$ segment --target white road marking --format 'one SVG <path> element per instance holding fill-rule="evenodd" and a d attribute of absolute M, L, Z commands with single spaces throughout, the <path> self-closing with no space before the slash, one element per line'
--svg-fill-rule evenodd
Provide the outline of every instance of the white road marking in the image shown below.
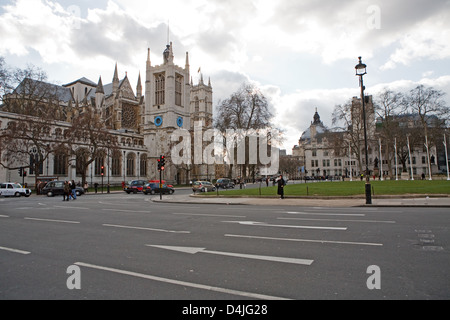
<path fill-rule="evenodd" d="M 91 210 L 90 208 L 80 207 L 64 206 L 54 206 L 54 208 L 59 208 L 70 209 L 85 210 Z"/>
<path fill-rule="evenodd" d="M 206 250 L 205 248 L 185 247 L 166 246 L 152 245 L 146 245 L 152 247 L 191 254 L 204 253 L 219 255 L 236 257 L 243 258 L 268 261 L 288 263 L 295 264 L 306 265 L 310 266 L 313 262 L 313 260 L 303 259 L 290 258 L 269 256 L 257 255 L 236 253 L 213 251 Z"/>
<path fill-rule="evenodd" d="M 0 215 L 0 218 L 9 218 L 9 216 L 4 215 Z"/>
<path fill-rule="evenodd" d="M 344 231 L 348 229 L 345 227 L 330 227 L 312 226 L 308 226 L 288 225 L 277 225 L 264 223 L 260 222 L 246 221 L 223 221 L 221 222 L 228 223 L 235 223 L 243 225 L 259 226 L 266 227 L 271 227 L 292 228 L 304 229 L 325 230 L 339 230 Z"/>
<path fill-rule="evenodd" d="M 88 264 L 80 262 L 76 262 L 75 265 L 88 268 L 111 272 L 140 278 L 182 286 L 211 291 L 233 295 L 242 296 L 248 298 L 254 299 L 269 300 L 289 300 L 289 299 L 278 297 L 260 294 L 248 292 L 240 291 L 217 287 L 176 280 L 149 275 L 117 269 Z"/>
<path fill-rule="evenodd" d="M 21 254 L 26 255 L 30 254 L 30 252 L 26 251 L 19 250 L 10 248 L 2 247 L 0 247 L 0 250 L 8 251 Z"/>
<path fill-rule="evenodd" d="M 40 221 L 51 222 L 65 223 L 74 224 L 80 224 L 80 222 L 74 221 L 60 220 L 48 219 L 34 218 L 30 218 L 26 217 L 23 219 L 28 220 Z"/>
<path fill-rule="evenodd" d="M 311 221 L 324 221 L 331 222 L 329 221 L 338 222 L 352 222 L 371 223 L 380 223 L 395 224 L 396 222 L 397 221 L 392 221 L 372 220 L 354 220 L 334 219 L 322 219 L 304 218 L 278 218 L 276 219 L 283 220 L 292 220 Z"/>
<path fill-rule="evenodd" d="M 160 229 L 149 228 L 143 227 L 127 226 L 119 225 L 103 224 L 103 226 L 108 227 L 122 228 L 129 229 L 143 230 L 160 232 L 171 233 L 189 234 L 191 232 L 189 231 L 176 231 Z"/>
<path fill-rule="evenodd" d="M 171 214 L 177 215 L 181 215 L 198 216 L 204 216 L 219 217 L 223 217 L 240 218 L 246 218 L 246 216 L 238 216 L 228 215 L 210 214 L 203 214 L 185 213 L 173 213 Z"/>
<path fill-rule="evenodd" d="M 137 213 L 151 213 L 151 211 L 147 210 L 149 211 L 145 211 L 129 210 L 112 209 L 102 209 L 102 211 L 107 211 L 120 212 Z"/>
<path fill-rule="evenodd" d="M 251 239 L 273 240 L 280 241 L 302 242 L 323 243 L 338 244 L 355 245 L 376 246 L 383 246 L 383 244 L 377 243 L 352 242 L 337 241 L 323 240 L 300 239 L 279 238 L 267 237 L 251 236 L 241 235 L 225 234 L 226 237 L 244 238 Z"/>
<path fill-rule="evenodd" d="M 378 211 L 378 208 L 338 208 L 320 207 L 313 207 L 308 210 L 343 210 L 347 211 L 350 210 L 356 211 L 355 210 L 359 211 L 363 210 L 367 212 L 370 211 L 375 212 L 373 211 Z"/>
<path fill-rule="evenodd" d="M 324 207 L 320 208 L 309 208 L 306 210 L 312 210 L 331 211 L 329 210 L 336 211 L 342 211 L 349 212 L 356 211 L 360 212 L 377 213 L 402 213 L 405 211 L 399 210 L 383 210 L 380 208 L 366 208 L 368 207 L 361 208 L 355 207 L 341 208 L 337 207 L 335 208 Z"/>
<path fill-rule="evenodd" d="M 295 215 L 311 215 L 328 216 L 356 216 L 363 217 L 366 215 L 364 214 L 346 214 L 328 213 L 318 213 L 300 212 L 281 212 L 284 213 Z"/>

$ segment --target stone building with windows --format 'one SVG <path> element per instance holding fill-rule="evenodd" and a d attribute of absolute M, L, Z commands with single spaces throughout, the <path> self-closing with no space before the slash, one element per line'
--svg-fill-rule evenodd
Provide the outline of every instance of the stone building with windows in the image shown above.
<path fill-rule="evenodd" d="M 72 120 L 75 114 L 83 112 L 84 108 L 93 108 L 101 118 L 109 133 L 113 136 L 117 146 L 113 151 L 105 147 L 105 156 L 94 161 L 88 168 L 86 174 L 87 182 L 91 184 L 103 182 L 115 185 L 135 179 L 159 179 L 159 173 L 157 169 L 157 160 L 161 154 L 166 156 L 166 164 L 163 178 L 170 183 L 184 183 L 194 179 L 214 178 L 214 166 L 193 165 L 188 168 L 174 165 L 171 160 L 171 149 L 173 145 L 171 134 L 178 129 L 184 129 L 193 133 L 195 123 L 201 122 L 204 130 L 212 128 L 213 108 L 213 92 L 210 79 L 206 85 L 201 74 L 198 84 L 194 84 L 190 75 L 189 56 L 187 52 L 185 66 L 181 67 L 174 64 L 173 46 L 171 42 L 165 49 L 162 55 L 162 64 L 153 66 L 150 59 L 150 49 L 148 49 L 144 88 L 143 88 L 140 74 L 134 91 L 127 74 L 120 81 L 117 63 L 115 67 L 112 82 L 104 86 L 101 75 L 96 83 L 84 77 L 62 86 L 26 79 L 2 101 L 14 101 L 18 104 L 20 94 L 25 94 L 29 97 L 36 96 L 43 90 L 53 93 L 51 97 L 39 103 L 54 103 L 58 104 L 56 120 L 43 138 L 55 141 L 70 129 Z M 49 154 L 38 169 L 40 177 L 80 181 L 81 172 L 76 163 L 80 161 L 78 153 L 70 154 L 58 150 Z M 24 181 L 31 187 L 35 182 L 35 172 L 28 170 L 26 177 L 19 177 L 17 166 L 29 167 L 31 161 L 25 156 L 21 162 L 17 157 L 13 160 L 4 159 L 4 154 L 0 154 L 6 167 L 0 167 L 0 181 Z M 0 130 L 5 130 L 11 122 L 18 122 L 23 115 L 22 111 L 12 107 L 11 103 L 0 105 Z M 33 82 L 33 89 L 26 92 L 25 82 Z M 80 143 L 79 150 L 93 148 Z M 29 150 L 29 157 L 33 158 L 33 150 Z M 100 174 L 103 165 L 105 174 Z"/>
<path fill-rule="evenodd" d="M 292 155 L 304 161 L 304 175 L 314 179 L 360 179 L 366 168 L 364 148 L 364 140 L 361 117 L 361 100 L 355 96 L 351 103 L 352 126 L 344 130 L 331 130 L 326 127 L 321 120 L 317 108 L 310 126 L 303 132 L 298 144 L 292 150 Z M 431 174 L 439 173 L 439 166 L 437 162 L 439 149 L 434 145 L 429 144 L 429 151 L 424 145 L 425 141 L 422 136 L 417 135 L 415 140 L 411 137 L 409 141 L 409 153 L 407 144 L 406 134 L 398 137 L 393 141 L 382 141 L 380 133 L 382 122 L 381 118 L 376 119 L 373 101 L 370 95 L 366 100 L 368 147 L 368 165 L 370 176 L 379 179 L 409 179 L 413 177 L 418 180 L 424 176 L 428 179 L 431 169 Z M 396 118 L 397 125 L 407 130 L 401 132 L 413 133 L 419 125 L 417 116 L 412 115 L 405 115 Z"/>

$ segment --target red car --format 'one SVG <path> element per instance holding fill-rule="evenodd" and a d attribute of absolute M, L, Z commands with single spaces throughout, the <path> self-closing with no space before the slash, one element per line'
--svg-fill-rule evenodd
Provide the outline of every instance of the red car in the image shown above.
<path fill-rule="evenodd" d="M 160 180 L 150 180 L 149 183 L 154 183 L 159 184 L 160 182 Z M 164 179 L 162 182 L 163 186 L 164 184 L 165 186 L 166 182 Z M 167 187 L 172 188 L 173 188 L 173 185 L 167 185 Z"/>
<path fill-rule="evenodd" d="M 143 192 L 144 185 L 145 186 L 148 182 L 145 180 L 132 180 L 124 189 L 124 191 L 128 194 L 133 193 L 135 194 L 139 192 Z"/>

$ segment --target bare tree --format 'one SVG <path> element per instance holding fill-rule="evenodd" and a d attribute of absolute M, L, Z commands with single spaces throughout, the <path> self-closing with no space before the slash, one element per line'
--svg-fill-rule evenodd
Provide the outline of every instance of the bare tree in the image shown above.
<path fill-rule="evenodd" d="M 446 104 L 443 98 L 445 94 L 442 91 L 436 90 L 431 87 L 425 87 L 424 85 L 420 85 L 411 90 L 407 96 L 405 96 L 403 103 L 406 110 L 418 116 L 420 125 L 424 135 L 424 144 L 427 150 L 427 163 L 430 164 L 430 155 L 429 150 L 432 145 L 438 146 L 432 134 L 433 128 L 445 127 L 445 121 L 448 120 L 450 113 L 450 109 Z M 429 173 L 431 180 L 431 170 Z M 438 133 L 443 130 L 437 130 Z"/>
<path fill-rule="evenodd" d="M 11 75 L 10 71 L 6 65 L 4 57 L 0 57 L 0 105 L 1 107 L 2 103 L 4 95 L 5 95 L 11 91 L 10 84 L 11 80 L 10 79 Z"/>
<path fill-rule="evenodd" d="M 380 122 L 377 127 L 382 143 L 383 159 L 387 161 L 389 174 L 392 178 L 393 172 L 392 163 L 395 156 L 395 152 L 392 152 L 396 140 L 400 142 L 405 142 L 406 133 L 403 127 L 399 126 L 399 115 L 401 118 L 404 95 L 401 93 L 392 91 L 386 88 L 376 99 L 375 106 L 375 111 Z M 403 148 L 400 148 L 400 158 L 406 159 L 403 157 L 408 154 L 403 152 Z"/>
<path fill-rule="evenodd" d="M 358 116 L 355 116 L 355 113 L 359 114 L 360 112 L 352 101 L 350 101 L 345 104 L 335 106 L 332 116 L 332 121 L 333 125 L 343 124 L 343 128 L 347 133 L 345 139 L 347 141 L 347 145 L 343 146 L 341 142 L 342 147 L 349 148 L 356 157 L 358 161 L 358 166 L 361 173 L 363 171 L 362 156 L 361 152 L 363 143 L 362 136 L 363 138 L 364 129 L 363 125 L 362 118 Z"/>
<path fill-rule="evenodd" d="M 62 143 L 53 136 L 52 129 L 60 118 L 59 93 L 54 86 L 45 83 L 46 75 L 42 70 L 31 66 L 24 70 L 16 69 L 11 71 L 4 66 L 4 61 L 0 59 L 0 75 L 3 95 L 2 102 L 2 110 L 15 114 L 0 134 L 1 155 L 0 164 L 7 169 L 28 168 L 34 174 L 37 182 L 43 171 L 43 165 L 52 151 Z"/>
<path fill-rule="evenodd" d="M 118 147 L 118 143 L 117 139 L 106 127 L 105 123 L 102 119 L 100 114 L 91 106 L 85 105 L 82 109 L 75 112 L 70 129 L 66 131 L 65 138 L 66 144 L 69 148 L 75 157 L 76 173 L 82 176 L 82 184 L 86 183 L 87 171 L 88 167 L 96 160 L 100 166 L 104 166 L 106 157 L 114 152 Z"/>
<path fill-rule="evenodd" d="M 239 144 L 245 144 L 245 149 L 248 150 L 249 139 L 245 135 L 251 132 L 261 133 L 265 130 L 270 129 L 274 127 L 272 123 L 273 117 L 268 100 L 256 86 L 245 82 L 240 88 L 227 99 L 219 102 L 218 109 L 218 113 L 214 125 L 219 131 L 226 135 L 227 130 L 235 130 L 236 134 L 243 133 L 244 136 L 236 136 L 237 144 L 234 150 L 238 149 Z M 243 177 L 249 175 L 255 177 L 257 170 L 257 165 L 249 163 L 249 153 L 246 151 L 245 162 L 241 168 L 241 173 Z M 233 170 L 232 165 L 230 165 L 230 174 Z M 236 156 L 236 152 L 232 153 Z"/>

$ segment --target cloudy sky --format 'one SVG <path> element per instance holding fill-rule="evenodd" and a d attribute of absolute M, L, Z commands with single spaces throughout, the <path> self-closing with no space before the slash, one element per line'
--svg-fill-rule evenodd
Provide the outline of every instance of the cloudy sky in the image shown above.
<path fill-rule="evenodd" d="M 360 55 L 368 67 L 368 73 L 364 78 L 367 94 L 375 94 L 386 88 L 405 92 L 421 83 L 447 93 L 446 99 L 450 103 L 450 0 L 243 0 L 167 0 L 163 1 L 113 0 L 88 1 L 64 0 L 0 0 L 0 54 L 9 66 L 22 67 L 31 64 L 46 70 L 50 82 L 62 84 L 84 77 L 96 82 L 101 75 L 104 84 L 112 82 L 115 63 L 118 63 L 119 77 L 123 79 L 126 71 L 132 84 L 136 84 L 139 72 L 144 76 L 147 48 L 151 49 L 152 64 L 160 64 L 168 36 L 173 43 L 176 64 L 184 67 L 185 53 L 189 51 L 191 70 L 195 83 L 198 79 L 197 71 L 200 67 L 205 79 L 211 78 L 215 103 L 230 96 L 245 80 L 255 82 L 269 99 L 273 107 L 276 125 L 286 131 L 285 149 L 289 153 L 312 120 L 316 107 L 325 125 L 332 128 L 331 114 L 335 106 L 359 95 L 359 85 L 354 68 Z"/>

